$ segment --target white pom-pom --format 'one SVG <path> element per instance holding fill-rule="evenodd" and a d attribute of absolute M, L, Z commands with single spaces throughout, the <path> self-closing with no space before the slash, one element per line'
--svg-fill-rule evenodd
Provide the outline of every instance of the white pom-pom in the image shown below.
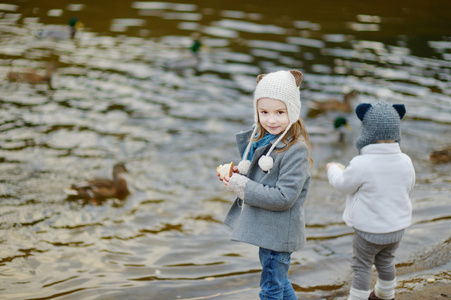
<path fill-rule="evenodd" d="M 258 163 L 260 167 L 263 171 L 269 171 L 273 166 L 273 161 L 272 157 L 268 156 L 265 155 L 260 158 Z"/>
<path fill-rule="evenodd" d="M 238 165 L 238 172 L 243 175 L 247 175 L 248 171 L 250 167 L 251 162 L 248 160 L 242 160 Z"/>

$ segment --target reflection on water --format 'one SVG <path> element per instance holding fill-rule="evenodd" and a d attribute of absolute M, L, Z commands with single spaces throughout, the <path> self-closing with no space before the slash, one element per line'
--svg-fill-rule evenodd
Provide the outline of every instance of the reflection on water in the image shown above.
<path fill-rule="evenodd" d="M 345 299 L 350 282 L 351 231 L 341 220 L 344 198 L 329 187 L 323 170 L 327 160 L 346 162 L 357 153 L 351 143 L 360 130 L 358 120 L 352 114 L 326 113 L 313 118 L 307 117 L 309 102 L 343 98 L 351 90 L 359 91 L 351 106 L 383 99 L 390 102 L 406 104 L 408 111 L 403 127 L 402 149 L 413 158 L 417 173 L 417 184 L 412 196 L 414 207 L 413 225 L 408 229 L 397 259 L 400 290 L 409 288 L 417 277 L 449 282 L 450 164 L 431 164 L 428 153 L 451 146 L 451 37 L 446 30 L 451 25 L 446 13 L 451 8 L 447 1 L 428 3 L 416 1 L 404 7 L 388 2 L 377 7 L 368 7 L 360 2 L 330 3 L 278 5 L 237 1 L 222 3 L 200 1 L 178 2 L 122 1 L 112 7 L 109 1 L 79 3 L 43 1 L 38 3 L 9 1 L 0 2 L 0 154 L 1 278 L 0 293 L 4 299 L 207 299 L 212 298 L 233 299 L 256 298 L 260 268 L 255 247 L 231 242 L 222 220 L 233 198 L 217 181 L 215 169 L 218 164 L 238 159 L 233 134 L 249 127 L 252 121 L 251 97 L 257 74 L 280 69 L 301 69 L 304 73 L 302 112 L 311 135 L 315 164 L 307 208 L 307 247 L 293 254 L 291 278 L 298 296 L 304 299 Z M 112 199 L 98 206 L 68 201 L 62 191 L 74 181 L 95 177 L 110 177 L 111 168 L 117 161 L 124 161 L 129 171 L 127 178 L 131 195 L 124 201 Z M 200 33 L 203 47 L 195 64 L 176 71 L 167 67 L 171 61 L 193 58 L 190 49 L 193 33 Z M 73 39 L 36 35 L 42 28 L 67 33 L 69 20 L 75 16 L 84 24 Z M 331 122 L 339 115 L 346 115 L 353 132 L 346 132 L 345 143 L 339 143 Z M 51 86 L 28 78 L 44 75 L 53 63 L 57 68 L 51 76 Z M 7 80 L 11 71 L 23 75 L 17 80 Z"/>

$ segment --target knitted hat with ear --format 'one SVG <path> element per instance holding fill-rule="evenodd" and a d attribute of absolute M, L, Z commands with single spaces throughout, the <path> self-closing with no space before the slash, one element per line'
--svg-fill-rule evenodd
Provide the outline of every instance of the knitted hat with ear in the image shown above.
<path fill-rule="evenodd" d="M 404 116 L 406 112 L 405 106 L 402 104 L 397 104 L 391 105 L 385 102 L 379 102 L 373 105 L 366 103 L 359 104 L 356 109 L 356 113 L 358 117 L 362 122 L 362 133 L 356 140 L 354 143 L 357 149 L 359 150 L 365 146 L 383 140 L 394 140 L 399 143 L 401 138 L 400 125 L 400 121 Z"/>
<path fill-rule="evenodd" d="M 283 133 L 281 134 L 265 156 L 262 156 L 259 160 L 259 166 L 265 171 L 269 171 L 273 166 L 273 159 L 269 156 L 277 144 L 286 134 L 293 123 L 297 122 L 300 117 L 301 109 L 301 101 L 299 88 L 303 78 L 303 74 L 297 70 L 292 70 L 290 71 L 279 71 L 266 74 L 262 74 L 257 77 L 257 85 L 254 94 L 253 104 L 254 106 L 254 120 L 257 125 L 258 121 L 257 100 L 264 98 L 268 98 L 284 102 L 287 108 L 289 124 Z M 255 126 L 248 145 L 245 151 L 243 159 L 238 165 L 238 169 L 241 174 L 247 174 L 249 168 L 251 163 L 247 158 L 251 146 L 257 132 L 258 126 Z"/>

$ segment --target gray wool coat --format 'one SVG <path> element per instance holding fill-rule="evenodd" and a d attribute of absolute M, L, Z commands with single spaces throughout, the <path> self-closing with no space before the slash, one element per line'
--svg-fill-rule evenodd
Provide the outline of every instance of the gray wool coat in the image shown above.
<path fill-rule="evenodd" d="M 310 181 L 308 146 L 301 140 L 282 152 L 272 151 L 271 156 L 274 161 L 274 167 L 268 172 L 264 172 L 258 165 L 258 159 L 270 149 L 271 143 L 256 150 L 247 176 L 250 180 L 246 183 L 244 195 L 244 199 L 237 198 L 227 214 L 224 223 L 233 230 L 232 240 L 251 244 L 268 249 L 281 252 L 292 252 L 303 247 L 306 241 L 305 230 L 304 201 L 305 202 Z M 236 138 L 239 151 L 242 156 L 248 143 L 252 130 L 237 134 Z M 287 146 L 280 141 L 275 148 L 277 150 Z M 241 206 L 243 201 L 245 205 Z"/>

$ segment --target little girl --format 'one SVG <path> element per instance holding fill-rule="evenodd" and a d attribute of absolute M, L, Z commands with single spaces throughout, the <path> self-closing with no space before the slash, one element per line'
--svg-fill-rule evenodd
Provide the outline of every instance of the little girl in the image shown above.
<path fill-rule="evenodd" d="M 224 177 L 223 182 L 227 189 L 234 192 L 238 197 L 233 204 L 226 217 L 225 224 L 233 229 L 232 240 L 252 244 L 259 247 L 259 256 L 262 268 L 260 283 L 260 299 L 297 299 L 291 283 L 287 278 L 292 252 L 303 247 L 305 240 L 305 228 L 304 205 L 310 181 L 309 167 L 313 164 L 310 153 L 310 146 L 307 133 L 300 117 L 301 105 L 299 88 L 303 77 L 301 71 L 291 70 L 259 75 L 253 101 L 255 128 L 237 135 L 237 143 L 242 159 L 231 177 Z"/>

